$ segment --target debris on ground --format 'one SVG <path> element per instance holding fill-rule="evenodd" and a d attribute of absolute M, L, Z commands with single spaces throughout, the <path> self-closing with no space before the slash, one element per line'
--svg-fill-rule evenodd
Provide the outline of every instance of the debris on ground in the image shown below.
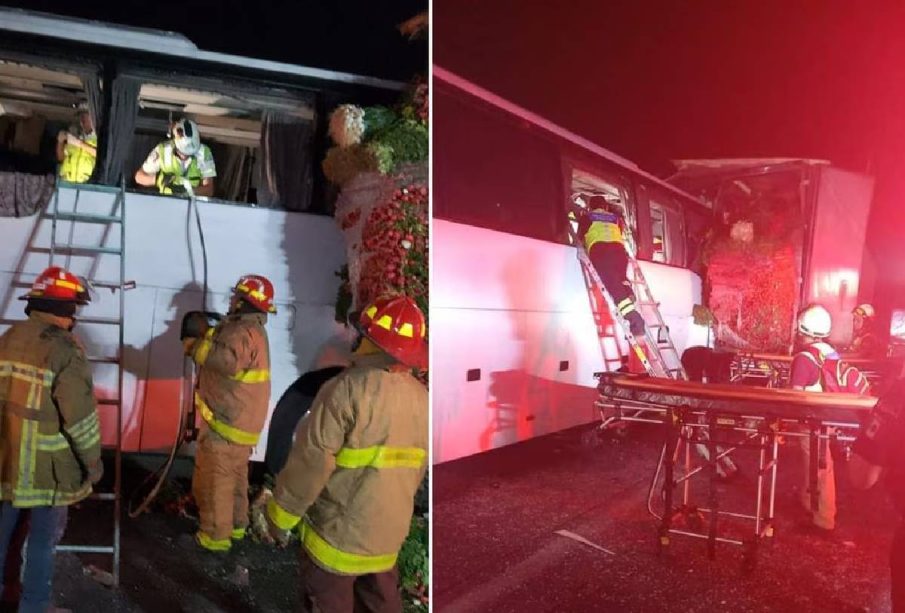
<path fill-rule="evenodd" d="M 112 573 L 103 570 L 91 564 L 84 567 L 83 571 L 85 575 L 90 577 L 97 582 L 106 587 L 112 587 L 116 584 Z"/>

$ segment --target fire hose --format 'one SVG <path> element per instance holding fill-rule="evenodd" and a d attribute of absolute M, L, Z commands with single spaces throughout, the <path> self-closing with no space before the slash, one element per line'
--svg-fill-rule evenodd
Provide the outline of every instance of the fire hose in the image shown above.
<path fill-rule="evenodd" d="M 195 414 L 193 408 L 187 410 L 186 405 L 194 406 L 194 393 L 186 395 L 186 381 L 192 381 L 192 391 L 196 387 L 194 372 L 186 372 L 190 369 L 194 371 L 194 363 L 189 367 L 188 360 L 184 359 L 179 391 L 179 417 L 177 433 L 167 458 L 163 465 L 144 479 L 130 499 L 128 514 L 133 519 L 144 513 L 156 498 L 168 477 L 177 453 L 183 443 L 193 441 L 197 436 L 195 425 Z M 185 182 L 184 186 L 189 196 L 189 207 L 194 210 L 194 214 L 201 245 L 203 268 L 203 287 L 201 311 L 191 311 L 183 317 L 180 333 L 180 340 L 203 337 L 205 329 L 215 324 L 220 318 L 219 314 L 207 311 L 208 279 L 207 253 L 203 229 L 195 195 L 190 184 Z M 137 507 L 133 509 L 135 494 L 143 489 L 145 485 L 156 478 L 156 482 L 148 494 Z"/>

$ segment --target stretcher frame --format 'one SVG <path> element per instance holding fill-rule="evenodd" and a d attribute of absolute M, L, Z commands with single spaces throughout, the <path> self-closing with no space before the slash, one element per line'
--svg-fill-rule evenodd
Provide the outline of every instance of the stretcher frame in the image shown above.
<path fill-rule="evenodd" d="M 764 382 L 764 387 L 779 388 L 788 387 L 790 379 L 790 372 L 793 356 L 787 355 L 742 352 L 735 354 L 730 364 L 730 379 L 733 383 Z M 847 364 L 858 368 L 872 385 L 880 381 L 889 374 L 901 369 L 902 361 L 890 358 L 880 359 L 871 359 L 841 356 Z"/>
<path fill-rule="evenodd" d="M 860 423 L 876 402 L 875 398 L 841 394 L 833 394 L 665 380 L 642 376 L 607 373 L 600 376 L 598 408 L 610 414 L 605 422 L 638 422 L 660 424 L 663 428 L 663 446 L 648 494 L 647 509 L 658 521 L 658 547 L 661 552 L 670 545 L 671 534 L 707 540 L 708 559 L 715 559 L 716 543 L 742 546 L 744 567 L 749 570 L 755 567 L 760 541 L 774 535 L 779 439 L 808 437 L 810 450 L 809 475 L 811 508 L 816 510 L 819 496 L 818 471 L 821 464 L 821 446 L 829 452 L 829 444 L 819 445 L 821 440 L 853 441 L 860 427 Z M 753 514 L 721 510 L 717 490 L 717 461 L 741 448 L 758 450 L 757 487 Z M 718 535 L 719 518 L 752 521 L 751 536 L 741 539 Z M 703 474 L 708 478 L 707 506 L 694 505 L 691 498 L 691 478 Z M 707 447 L 708 455 L 701 466 L 692 466 L 691 445 Z M 656 512 L 655 503 L 661 472 L 663 476 L 662 495 L 662 515 Z M 684 444 L 684 472 L 679 476 L 680 450 Z M 704 523 L 704 513 L 708 516 L 707 531 L 693 529 Z M 675 504 L 677 487 L 682 488 L 680 505 Z M 683 517 L 688 529 L 673 525 Z"/>

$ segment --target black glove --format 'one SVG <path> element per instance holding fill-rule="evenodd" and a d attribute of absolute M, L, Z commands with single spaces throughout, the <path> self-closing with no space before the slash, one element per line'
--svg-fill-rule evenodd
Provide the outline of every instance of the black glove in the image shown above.
<path fill-rule="evenodd" d="M 162 182 L 163 189 L 169 188 L 173 194 L 182 194 L 186 192 L 186 190 L 183 184 L 183 177 L 172 174 L 166 174 Z"/>

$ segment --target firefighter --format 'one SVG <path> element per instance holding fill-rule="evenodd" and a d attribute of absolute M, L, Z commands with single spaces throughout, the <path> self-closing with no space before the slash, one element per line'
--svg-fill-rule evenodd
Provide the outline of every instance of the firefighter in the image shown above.
<path fill-rule="evenodd" d="M 72 332 L 78 307 L 88 303 L 90 299 L 83 282 L 62 268 L 50 267 L 38 276 L 29 292 L 25 295 L 27 320 L 13 325 L 0 337 L 0 402 L 2 425 L 0 431 L 0 564 L 15 563 L 15 554 L 9 556 L 21 510 L 29 510 L 26 560 L 19 611 L 45 611 L 50 605 L 54 550 L 64 531 L 69 506 L 86 498 L 103 474 L 100 444 L 100 428 L 89 365 L 83 349 Z M 6 577 L 5 567 L 0 575 Z"/>
<path fill-rule="evenodd" d="M 885 481 L 899 515 L 898 527 L 892 542 L 890 561 L 893 613 L 905 613 L 905 447 L 902 443 L 905 439 L 905 377 L 901 374 L 881 395 L 854 444 L 852 457 L 849 467 L 849 476 L 854 486 L 860 489 L 867 489 L 875 485 L 883 473 L 887 473 Z"/>
<path fill-rule="evenodd" d="M 853 317 L 853 340 L 846 352 L 858 357 L 871 358 L 875 359 L 884 357 L 885 350 L 875 330 L 876 313 L 872 305 L 866 303 L 858 306 L 852 311 Z"/>
<path fill-rule="evenodd" d="M 793 389 L 817 392 L 855 390 L 865 394 L 869 388 L 862 375 L 855 370 L 838 368 L 840 356 L 826 340 L 831 333 L 832 323 L 830 313 L 821 305 L 810 305 L 799 314 L 796 340 L 799 350 L 794 356 L 790 368 L 790 384 Z M 822 534 L 827 534 L 835 528 L 836 507 L 836 489 L 833 459 L 828 438 L 819 439 L 818 446 L 819 465 L 817 472 L 818 506 L 816 510 L 812 509 L 810 491 L 810 437 L 799 437 L 804 469 L 804 487 L 801 492 L 801 503 L 811 515 L 811 524 Z M 850 382 L 847 377 L 854 377 Z"/>
<path fill-rule="evenodd" d="M 301 603 L 303 611 L 337 612 L 362 611 L 401 611 L 396 558 L 409 530 L 416 492 L 427 470 L 428 426 L 428 392 L 411 373 L 411 368 L 425 368 L 427 363 L 426 328 L 424 316 L 411 298 L 397 297 L 374 301 L 355 320 L 359 335 L 352 365 L 322 386 L 309 413 L 300 421 L 287 464 L 278 476 L 273 498 L 267 504 L 267 521 L 271 536 L 284 544 L 290 530 L 300 527 L 302 546 L 300 557 Z"/>
<path fill-rule="evenodd" d="M 199 436 L 192 485 L 192 490 L 199 509 L 200 527 L 195 536 L 196 542 L 207 550 L 218 552 L 229 551 L 233 540 L 243 540 L 248 523 L 248 463 L 252 449 L 257 443 L 268 413 L 270 394 L 270 360 L 268 339 L 265 326 L 269 314 L 275 314 L 273 284 L 261 275 L 246 275 L 239 279 L 233 290 L 228 314 L 216 327 L 208 329 L 202 339 L 184 339 L 185 350 L 199 368 L 195 405 L 205 424 Z"/>
<path fill-rule="evenodd" d="M 589 257 L 605 288 L 612 298 L 617 310 L 629 323 L 631 333 L 637 337 L 643 337 L 645 333 L 645 322 L 635 306 L 635 297 L 626 276 L 628 256 L 624 243 L 623 220 L 604 196 L 593 195 L 588 198 L 587 210 L 579 220 L 578 234 L 582 239 Z"/>
<path fill-rule="evenodd" d="M 97 155 L 97 137 L 89 111 L 85 109 L 78 113 L 78 126 L 73 128 L 68 131 L 64 130 L 58 133 L 56 151 L 57 160 L 61 163 L 59 170 L 60 179 L 75 183 L 83 183 L 88 181 L 94 171 Z"/>
<path fill-rule="evenodd" d="M 152 150 L 143 164 L 136 172 L 134 177 L 137 184 L 150 187 L 155 185 L 161 195 L 183 194 L 187 192 L 186 186 L 190 185 L 194 194 L 202 196 L 212 196 L 214 192 L 214 179 L 216 175 L 215 163 L 209 147 L 201 143 L 199 128 L 193 120 L 181 119 L 173 124 L 170 131 L 170 139 L 159 144 Z"/>

